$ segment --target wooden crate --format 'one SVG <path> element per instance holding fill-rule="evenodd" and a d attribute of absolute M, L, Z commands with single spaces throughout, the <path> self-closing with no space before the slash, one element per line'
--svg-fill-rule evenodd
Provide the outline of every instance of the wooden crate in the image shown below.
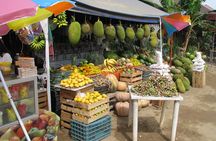
<path fill-rule="evenodd" d="M 196 88 L 203 88 L 206 84 L 206 76 L 205 71 L 200 71 L 202 72 L 197 71 L 193 71 L 192 74 L 192 86 Z"/>
<path fill-rule="evenodd" d="M 120 77 L 120 81 L 121 81 L 125 82 L 129 84 L 133 84 L 138 83 L 142 81 L 142 72 L 140 71 L 138 71 L 132 74 L 126 73 L 121 73 Z"/>
<path fill-rule="evenodd" d="M 114 112 L 116 101 L 117 103 L 116 99 L 115 94 L 116 96 L 116 92 L 112 93 L 108 93 L 107 95 L 109 98 L 109 100 L 110 112 Z"/>
<path fill-rule="evenodd" d="M 89 124 L 107 115 L 109 115 L 109 109 L 107 109 L 106 112 L 102 113 L 103 114 L 99 114 L 96 116 L 88 117 L 84 118 L 86 117 L 81 117 L 77 114 L 73 114 L 73 120 L 76 120 L 83 123 L 88 124 Z"/>
<path fill-rule="evenodd" d="M 61 117 L 60 115 L 61 119 L 61 126 L 67 129 L 70 129 L 70 123 L 72 119 L 72 106 L 64 103 L 62 104 L 61 105 Z"/>
<path fill-rule="evenodd" d="M 37 74 L 37 67 L 34 67 L 30 68 L 18 68 L 18 77 L 22 78 L 32 76 L 36 76 Z"/>
<path fill-rule="evenodd" d="M 109 98 L 105 98 L 105 99 L 99 101 L 95 103 L 89 104 L 81 103 L 74 101 L 71 102 L 71 104 L 73 107 L 82 108 L 88 110 L 92 109 L 99 106 L 103 104 L 109 103 Z"/>
<path fill-rule="evenodd" d="M 87 117 L 90 117 L 96 114 L 101 112 L 101 111 L 109 109 L 109 103 L 105 103 L 107 104 L 104 104 L 94 108 L 93 110 L 87 110 L 79 108 L 74 108 L 76 107 L 72 108 L 72 113 L 76 113 Z"/>
<path fill-rule="evenodd" d="M 45 91 L 43 92 L 39 92 L 38 95 L 38 105 L 39 109 L 48 109 L 48 105 L 47 92 Z"/>
<path fill-rule="evenodd" d="M 35 63 L 34 58 L 28 57 L 20 57 L 19 56 L 18 61 L 15 62 L 16 65 L 22 68 L 34 68 L 35 67 Z"/>

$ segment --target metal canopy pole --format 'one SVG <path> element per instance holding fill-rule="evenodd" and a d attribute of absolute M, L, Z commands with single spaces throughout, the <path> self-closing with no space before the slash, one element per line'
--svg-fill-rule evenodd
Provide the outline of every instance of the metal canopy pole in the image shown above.
<path fill-rule="evenodd" d="M 27 140 L 27 141 L 31 141 L 31 140 L 26 129 L 20 116 L 18 112 L 15 104 L 10 93 L 6 83 L 2 74 L 2 71 L 0 71 L 0 78 L 4 88 L 6 92 L 11 105 L 15 113 L 19 123 L 20 124 L 25 136 Z"/>
<path fill-rule="evenodd" d="M 161 17 L 159 18 L 160 19 L 160 51 L 161 51 L 162 55 L 163 56 L 163 53 L 162 53 L 162 48 L 163 48 L 163 41 L 162 41 L 163 39 L 162 39 L 162 20 L 161 20 Z M 162 58 L 163 58 L 163 57 Z"/>

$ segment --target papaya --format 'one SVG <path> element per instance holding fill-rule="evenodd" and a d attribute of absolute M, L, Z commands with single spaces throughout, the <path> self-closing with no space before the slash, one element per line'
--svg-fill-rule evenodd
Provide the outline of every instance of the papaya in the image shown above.
<path fill-rule="evenodd" d="M 180 67 L 184 64 L 179 60 L 175 59 L 173 62 L 176 67 Z"/>
<path fill-rule="evenodd" d="M 176 85 L 179 92 L 184 93 L 185 93 L 186 90 L 184 85 L 181 79 L 177 79 L 176 81 Z"/>
<path fill-rule="evenodd" d="M 69 40 L 72 45 L 77 45 L 79 43 L 81 36 L 81 26 L 79 22 L 75 21 L 75 18 L 73 22 L 71 22 L 70 26 L 69 24 L 68 34 Z"/>
<path fill-rule="evenodd" d="M 172 68 L 170 71 L 172 72 L 170 73 L 176 74 L 180 74 L 181 72 L 182 71 L 176 68 Z"/>
<path fill-rule="evenodd" d="M 176 81 L 177 79 L 181 79 L 185 76 L 182 74 L 174 74 L 173 76 L 173 80 Z"/>
<path fill-rule="evenodd" d="M 104 27 L 102 21 L 101 22 L 99 18 L 98 21 L 94 23 L 93 30 L 94 35 L 99 38 L 102 38 L 104 35 Z"/>
<path fill-rule="evenodd" d="M 181 79 L 184 85 L 186 91 L 188 91 L 190 87 L 190 82 L 189 84 L 187 79 L 184 78 L 186 77 L 184 77 Z"/>
<path fill-rule="evenodd" d="M 182 74 L 185 74 L 186 72 L 186 70 L 185 69 L 181 67 L 177 67 L 177 69 L 181 71 Z"/>
<path fill-rule="evenodd" d="M 182 58 L 180 59 L 183 64 L 192 64 L 192 61 L 188 58 L 184 57 L 180 57 Z"/>

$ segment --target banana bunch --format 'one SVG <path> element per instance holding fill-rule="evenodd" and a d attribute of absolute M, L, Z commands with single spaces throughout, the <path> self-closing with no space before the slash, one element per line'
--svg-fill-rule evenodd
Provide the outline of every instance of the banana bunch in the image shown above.
<path fill-rule="evenodd" d="M 118 62 L 114 59 L 105 59 L 104 62 L 104 66 L 108 67 L 111 66 L 109 67 L 114 67 L 117 63 Z"/>
<path fill-rule="evenodd" d="M 58 27 L 59 28 L 63 26 L 67 26 L 68 24 L 67 19 L 66 21 L 67 17 L 67 16 L 65 12 L 63 12 L 60 14 L 55 18 L 53 18 L 52 22 L 56 24 Z"/>
<path fill-rule="evenodd" d="M 102 68 L 102 72 L 108 72 L 113 73 L 117 71 L 118 70 L 114 67 L 109 66 L 105 67 L 103 70 Z"/>
<path fill-rule="evenodd" d="M 45 41 L 44 36 L 42 33 L 40 36 L 36 36 L 32 42 L 31 41 L 30 47 L 34 50 L 39 50 L 44 48 L 45 46 Z"/>

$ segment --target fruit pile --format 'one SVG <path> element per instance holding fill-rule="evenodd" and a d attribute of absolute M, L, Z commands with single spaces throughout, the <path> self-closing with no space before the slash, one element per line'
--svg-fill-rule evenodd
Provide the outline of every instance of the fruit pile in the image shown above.
<path fill-rule="evenodd" d="M 124 68 L 125 66 L 132 65 L 132 63 L 130 59 L 122 58 L 121 58 L 117 60 L 117 67 L 120 68 Z"/>
<path fill-rule="evenodd" d="M 92 78 L 94 82 L 93 85 L 94 83 L 94 88 L 96 91 L 103 92 L 110 91 L 109 88 L 111 88 L 112 83 L 106 78 L 107 77 L 101 76 L 100 75 Z"/>
<path fill-rule="evenodd" d="M 38 119 L 34 120 L 28 120 L 28 121 L 24 123 L 25 128 L 27 131 L 29 136 L 32 141 L 39 141 L 48 140 L 48 138 L 52 140 L 56 140 L 57 136 L 56 136 L 58 131 L 60 118 L 54 113 L 53 113 L 49 111 L 42 111 L 40 114 Z M 17 141 L 26 140 L 26 139 L 21 127 L 18 127 L 13 129 L 9 128 L 0 138 L 1 141 Z"/>
<path fill-rule="evenodd" d="M 138 58 L 141 63 L 147 65 L 145 66 L 150 66 L 151 64 L 155 64 L 156 62 L 152 57 L 144 55 L 145 54 L 140 54 Z"/>
<path fill-rule="evenodd" d="M 173 63 L 174 66 L 171 67 L 171 72 L 173 76 L 173 80 L 175 81 L 177 88 L 179 92 L 183 93 L 189 90 L 190 88 L 190 84 L 192 80 L 192 68 L 193 66 L 192 59 L 194 59 L 194 55 L 189 53 L 186 53 L 185 56 L 181 56 L 181 57 L 178 56 L 174 58 Z"/>
<path fill-rule="evenodd" d="M 170 97 L 178 95 L 176 87 L 174 82 L 169 80 L 169 79 L 165 77 L 158 74 L 155 74 L 149 77 L 149 78 L 145 80 L 141 83 L 134 86 L 133 86 L 132 90 L 138 95 L 143 96 L 161 96 Z"/>
<path fill-rule="evenodd" d="M 73 68 L 75 67 L 70 64 L 66 65 L 65 65 L 59 68 L 60 71 L 69 71 L 75 69 Z"/>
<path fill-rule="evenodd" d="M 60 85 L 64 87 L 75 88 L 81 87 L 88 84 L 93 82 L 94 81 L 90 78 L 85 76 L 86 75 L 79 74 L 81 73 L 74 71 L 76 72 L 71 73 L 71 75 L 66 79 L 61 80 Z"/>
<path fill-rule="evenodd" d="M 84 64 L 83 66 L 79 67 L 79 69 L 84 75 L 88 76 L 89 75 L 93 75 L 100 74 L 101 73 L 101 69 L 97 66 L 93 65 L 95 64 L 90 63 L 88 64 Z"/>
<path fill-rule="evenodd" d="M 114 59 L 106 59 L 105 58 L 104 63 L 105 68 L 101 70 L 103 71 L 101 72 L 108 72 L 115 73 L 113 72 L 117 71 L 116 65 L 117 63 L 118 62 Z"/>
<path fill-rule="evenodd" d="M 94 92 L 88 92 L 85 94 L 86 95 L 82 97 L 78 95 L 74 98 L 74 101 L 81 103 L 90 104 L 95 103 L 99 101 L 103 100 L 107 98 L 107 95 L 103 94 L 101 94 L 97 91 L 92 91 Z"/>
<path fill-rule="evenodd" d="M 103 110 L 91 116 L 92 117 L 94 118 L 95 116 L 95 118 L 107 112 L 108 110 L 109 109 L 104 109 L 106 110 Z M 74 115 L 80 118 L 84 119 L 88 119 L 90 117 L 76 113 L 74 113 Z"/>
<path fill-rule="evenodd" d="M 130 60 L 134 67 L 135 66 L 139 66 L 143 64 L 138 60 L 139 59 L 134 58 L 130 58 Z"/>

